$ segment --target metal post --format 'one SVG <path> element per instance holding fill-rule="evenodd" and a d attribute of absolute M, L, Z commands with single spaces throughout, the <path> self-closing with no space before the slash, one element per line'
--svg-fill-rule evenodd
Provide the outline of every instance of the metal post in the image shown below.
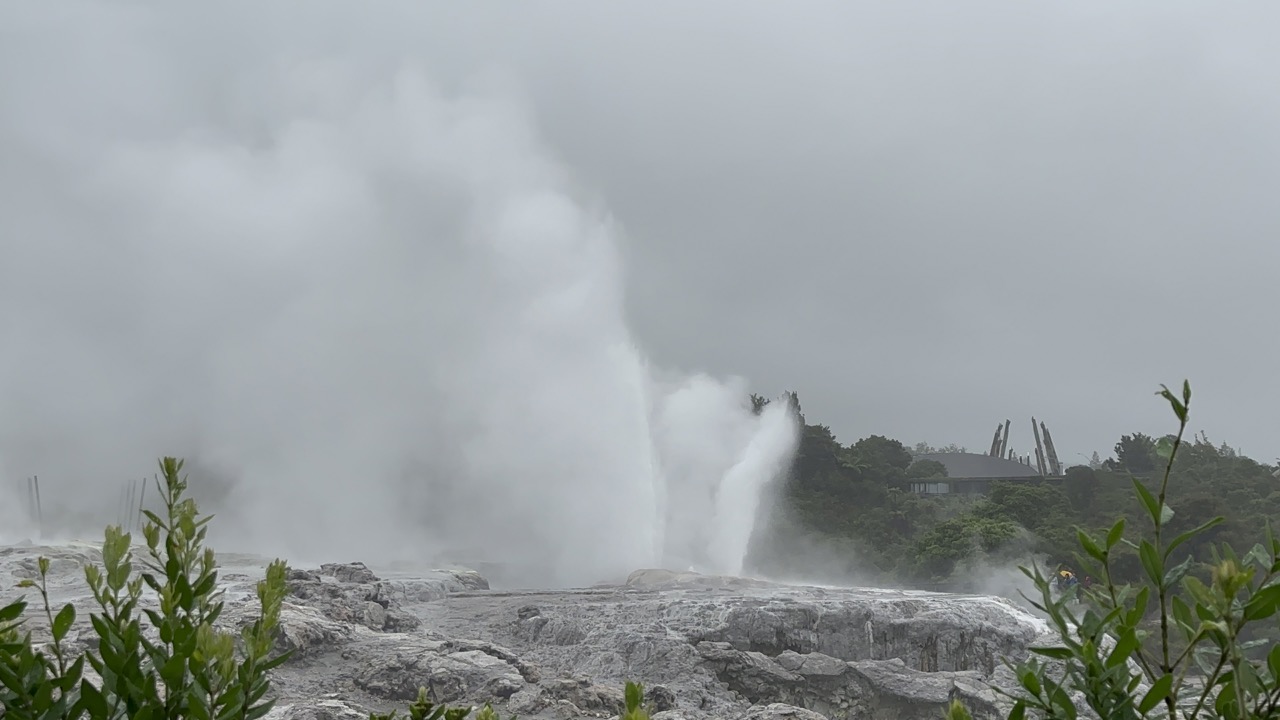
<path fill-rule="evenodd" d="M 35 502 L 38 538 L 43 540 L 43 528 L 42 507 L 39 484 L 38 475 L 33 475 L 33 481 Z"/>
<path fill-rule="evenodd" d="M 136 527 L 140 529 L 143 525 L 145 499 L 147 483 L 145 478 L 141 480 L 141 489 L 138 507 Z"/>

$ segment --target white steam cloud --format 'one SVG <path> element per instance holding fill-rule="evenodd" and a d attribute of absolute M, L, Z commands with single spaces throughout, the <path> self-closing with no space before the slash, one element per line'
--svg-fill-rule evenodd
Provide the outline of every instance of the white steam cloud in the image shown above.
<path fill-rule="evenodd" d="M 82 5 L 54 25 L 32 4 L 6 8 L 13 39 L 1 57 L 4 112 L 0 114 L 0 451 L 8 475 L 0 495 L 3 529 L 14 529 L 25 475 L 40 474 L 47 521 L 85 535 L 114 520 L 122 481 L 150 473 L 159 454 L 188 456 L 197 495 L 215 512 L 214 538 L 221 546 L 318 560 L 426 559 L 446 554 L 519 564 L 544 584 L 583 584 L 658 564 L 738 574 L 765 489 L 794 453 L 796 424 L 781 402 L 754 416 L 742 380 L 656 377 L 634 342 L 625 320 L 618 228 L 577 198 L 568 176 L 541 144 L 516 95 L 493 82 L 446 89 L 432 84 L 428 67 L 409 58 L 350 59 L 313 48 L 271 55 L 247 40 L 236 58 L 234 23 L 208 25 L 229 48 L 217 57 L 184 50 L 182 31 L 136 5 Z"/>

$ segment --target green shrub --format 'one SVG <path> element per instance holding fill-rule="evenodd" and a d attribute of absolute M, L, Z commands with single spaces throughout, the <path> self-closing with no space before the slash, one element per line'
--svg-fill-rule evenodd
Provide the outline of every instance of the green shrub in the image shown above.
<path fill-rule="evenodd" d="M 136 572 L 131 535 L 114 525 L 105 530 L 101 566 L 87 565 L 84 575 L 100 611 L 90 615 L 97 642 L 72 661 L 63 643 L 78 613 L 69 603 L 53 614 L 47 590 L 48 558 L 38 558 L 39 579 L 19 583 L 39 592 L 51 633 L 50 656 L 35 647 L 31 633 L 19 634 L 27 604 L 22 598 L 0 610 L 0 696 L 7 718 L 128 718 L 132 719 L 255 720 L 270 711 L 267 672 L 287 659 L 288 653 L 272 656 L 273 640 L 286 587 L 284 561 L 273 561 L 256 590 L 262 608 L 254 622 L 237 636 L 213 627 L 223 610 L 214 553 L 203 546 L 210 517 L 201 517 L 193 500 L 182 497 L 188 482 L 180 474 L 184 462 L 170 457 L 159 460 L 163 482 L 156 481 L 163 503 L 163 517 L 147 510 L 143 533 L 147 547 Z M 144 587 L 155 592 L 159 608 L 138 610 Z M 98 684 L 84 676 L 86 663 L 101 678 Z"/>
<path fill-rule="evenodd" d="M 1046 718 L 1076 718 L 1079 712 L 1070 693 L 1078 693 L 1090 710 L 1107 719 L 1158 717 L 1280 718 L 1280 644 L 1258 657 L 1249 650 L 1268 640 L 1246 641 L 1250 626 L 1275 618 L 1280 606 L 1280 544 L 1267 526 L 1264 541 L 1241 557 L 1227 544 L 1215 545 L 1208 583 L 1191 574 L 1195 560 L 1187 549 L 1175 557 L 1177 549 L 1224 521 L 1216 516 L 1170 539 L 1166 530 L 1174 514 L 1166 502 L 1169 479 L 1187 424 L 1192 389 L 1185 381 L 1180 398 L 1164 386 L 1158 394 L 1168 401 L 1179 422 L 1178 434 L 1156 441 L 1154 452 L 1166 465 L 1157 494 L 1133 477 L 1134 492 L 1151 523 L 1151 531 L 1134 542 L 1126 537 L 1126 521 L 1121 518 L 1101 537 L 1077 528 L 1079 569 L 1102 580 L 1084 593 L 1083 614 L 1076 616 L 1075 589 L 1060 597 L 1051 592 L 1050 581 L 1037 567 L 1021 569 L 1034 581 L 1041 598 L 1032 603 L 1047 615 L 1060 638 L 1061 646 L 1032 648 L 1035 657 L 1015 666 L 1022 694 L 1003 693 L 1015 701 L 1010 719 L 1020 719 L 1031 713 Z M 1135 584 L 1118 584 L 1115 562 L 1126 546 L 1136 552 L 1144 574 Z M 970 717 L 963 707 L 953 702 L 948 715 L 955 720 Z M 1049 672 L 1058 663 L 1064 672 Z"/>
<path fill-rule="evenodd" d="M 30 632 L 22 632 L 27 604 L 24 598 L 0 608 L 0 714 L 6 720 L 48 720 L 87 717 L 96 720 L 256 720 L 270 711 L 268 672 L 288 659 L 289 653 L 272 654 L 286 588 L 287 565 L 279 559 L 269 564 L 265 579 L 256 585 L 261 612 L 237 635 L 213 627 L 223 611 L 214 551 L 203 546 L 210 516 L 200 516 L 195 501 L 183 496 L 188 486 L 181 459 L 162 458 L 157 486 L 164 505 L 161 515 L 147 511 L 143 535 L 147 546 L 136 569 L 131 535 L 112 525 L 105 530 L 101 566 L 87 565 L 84 575 L 100 611 L 89 616 L 97 641 L 75 658 L 63 642 L 77 617 L 77 609 L 69 603 L 53 613 L 47 589 L 49 559 L 38 558 L 38 580 L 23 580 L 19 586 L 38 591 L 52 639 L 45 650 L 38 648 Z M 408 709 L 413 720 L 463 720 L 473 709 L 431 705 L 421 690 L 419 700 Z M 139 609 L 144 587 L 155 593 L 159 609 Z M 499 720 L 488 705 L 477 714 L 477 720 Z M 86 664 L 101 678 L 97 684 L 85 675 Z"/>
<path fill-rule="evenodd" d="M 650 714 L 643 702 L 644 689 L 642 684 L 627 681 L 625 688 L 625 704 L 624 711 L 621 716 L 621 720 L 650 720 Z"/>
<path fill-rule="evenodd" d="M 416 701 L 408 707 L 409 720 L 464 720 L 475 709 L 470 707 L 450 707 L 446 705 L 436 705 L 428 699 L 426 688 L 420 687 Z M 486 704 L 476 715 L 475 720 L 500 720 L 499 716 L 490 705 Z M 397 720 L 398 714 L 393 711 L 387 714 L 370 713 L 370 720 Z M 513 715 L 510 720 L 517 720 Z"/>

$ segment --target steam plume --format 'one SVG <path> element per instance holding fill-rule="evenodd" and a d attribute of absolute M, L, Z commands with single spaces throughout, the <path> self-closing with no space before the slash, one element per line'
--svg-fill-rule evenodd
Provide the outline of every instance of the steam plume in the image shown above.
<path fill-rule="evenodd" d="M 305 53 L 286 62 L 213 62 L 183 55 L 139 15 L 97 9 L 121 23 L 92 37 L 73 23 L 51 50 L 32 42 L 12 51 L 33 67 L 49 67 L 45 82 L 11 82 L 0 132 L 0 192 L 8 199 L 0 220 L 0 326 L 4 338 L 0 446 L 9 472 L 40 474 L 60 532 L 97 535 L 125 480 L 149 472 L 158 454 L 185 455 L 222 546 L 311 560 L 425 558 L 448 554 L 521 564 L 543 584 L 589 583 L 646 565 L 688 563 L 709 571 L 738 572 L 763 494 L 794 450 L 796 424 L 780 402 L 752 415 L 741 379 L 656 377 L 636 345 L 624 317 L 618 228 L 577 197 L 567 174 L 539 143 L 532 120 L 512 94 L 490 84 L 443 90 L 414 62 L 344 62 Z M 120 83 L 111 93 L 100 86 L 104 75 Z"/>

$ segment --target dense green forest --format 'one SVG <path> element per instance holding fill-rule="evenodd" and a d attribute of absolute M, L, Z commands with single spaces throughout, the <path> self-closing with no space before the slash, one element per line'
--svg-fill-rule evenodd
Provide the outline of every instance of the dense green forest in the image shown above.
<path fill-rule="evenodd" d="M 1131 477 L 1137 477 L 1150 487 L 1159 483 L 1155 436 L 1136 432 L 1117 439 L 1112 458 L 1066 469 L 1062 480 L 996 482 L 986 495 L 921 496 L 908 490 L 910 481 L 947 475 L 942 463 L 914 458 L 926 452 L 958 452 L 964 448 L 909 447 L 895 439 L 874 435 L 844 445 L 824 424 L 808 424 L 793 393 L 785 396 L 803 425 L 801 443 L 767 530 L 758 537 L 752 553 L 754 568 L 768 574 L 811 573 L 815 580 L 852 580 L 882 586 L 957 591 L 983 591 L 993 568 L 1015 569 L 1033 558 L 1051 565 L 1072 564 L 1079 548 L 1074 527 L 1103 532 L 1122 515 L 1135 521 L 1142 511 L 1134 497 Z M 1200 563 L 1210 561 L 1208 543 L 1227 542 L 1244 553 L 1262 538 L 1265 522 L 1280 519 L 1280 480 L 1276 466 L 1260 463 L 1200 434 L 1185 443 L 1171 475 L 1169 505 L 1175 512 L 1170 531 L 1178 534 L 1220 514 L 1226 521 L 1186 547 Z M 1119 561 L 1120 583 L 1137 580 L 1142 567 L 1132 550 Z M 767 401 L 754 398 L 757 409 Z"/>

